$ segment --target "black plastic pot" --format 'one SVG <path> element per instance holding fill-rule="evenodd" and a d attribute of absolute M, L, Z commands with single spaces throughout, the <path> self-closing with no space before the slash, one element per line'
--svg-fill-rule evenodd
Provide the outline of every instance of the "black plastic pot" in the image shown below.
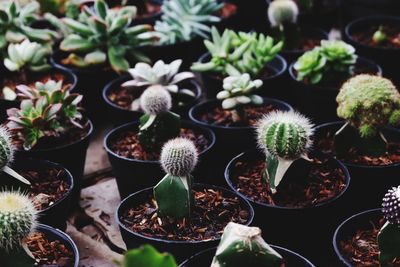
<path fill-rule="evenodd" d="M 110 92 L 119 88 L 121 84 L 133 78 L 129 75 L 125 75 L 112 81 L 105 86 L 102 93 L 103 101 L 106 102 L 109 119 L 114 125 L 119 125 L 139 119 L 144 113 L 140 111 L 134 111 L 125 109 L 119 106 L 115 103 L 110 100 L 108 96 Z M 201 97 L 202 93 L 201 87 L 194 79 L 189 82 L 183 84 L 181 88 L 187 88 L 191 90 L 196 96 L 183 106 L 173 106 L 172 111 L 180 115 L 184 119 L 188 119 L 188 112 L 191 107 L 198 102 Z"/>
<path fill-rule="evenodd" d="M 338 260 L 341 264 L 336 266 L 342 266 L 353 267 L 354 265 L 341 253 L 340 246 L 340 242 L 345 240 L 355 235 L 358 230 L 369 229 L 372 227 L 371 222 L 377 223 L 383 217 L 381 209 L 370 209 L 372 210 L 367 210 L 354 215 L 344 221 L 339 225 L 335 231 L 333 238 L 333 247 L 337 256 Z"/>
<path fill-rule="evenodd" d="M 119 219 L 125 210 L 142 203 L 153 192 L 153 188 L 147 188 L 130 195 L 123 200 L 121 202 L 117 208 L 116 213 L 116 217 L 122 237 L 128 249 L 136 248 L 143 244 L 149 244 L 153 246 L 158 250 L 164 252 L 168 252 L 175 256 L 178 263 L 188 258 L 195 253 L 218 245 L 220 239 L 200 241 L 178 241 L 148 237 L 139 233 L 134 232 L 125 226 Z M 211 185 L 199 184 L 195 184 L 194 189 L 201 190 L 205 188 L 222 191 L 225 196 L 234 197 L 238 196 L 233 192 L 224 188 Z M 249 218 L 245 225 L 251 224 L 254 216 L 254 212 L 249 202 L 243 198 L 239 197 L 242 208 L 248 211 Z"/>
<path fill-rule="evenodd" d="M 294 106 L 299 109 L 300 112 L 312 118 L 314 122 L 321 123 L 332 121 L 338 119 L 336 112 L 337 106 L 336 97 L 340 89 L 340 85 L 336 86 L 330 86 L 315 84 L 317 85 L 307 84 L 301 81 L 297 81 L 294 66 L 295 62 L 293 62 L 289 68 L 290 79 L 292 84 L 291 89 L 291 94 L 292 92 Z M 375 73 L 378 75 L 382 75 L 382 71 L 380 67 L 372 61 L 368 59 L 359 57 L 356 64 L 363 70 L 359 73 Z"/>
<path fill-rule="evenodd" d="M 72 176 L 70 172 L 62 166 L 58 164 L 48 161 L 44 160 L 32 159 L 24 159 L 12 164 L 12 168 L 17 172 L 26 171 L 35 171 L 44 170 L 48 169 L 53 168 L 64 171 L 64 175 L 60 178 L 68 184 L 70 188 L 69 189 L 64 196 L 49 207 L 40 211 L 38 218 L 41 223 L 49 225 L 60 229 L 65 230 L 66 226 L 66 222 L 68 215 L 68 211 L 70 210 L 73 188 L 74 190 L 74 181 Z M 20 182 L 19 181 L 3 172 L 0 172 L 0 187 L 5 188 L 11 190 L 29 190 L 28 186 Z"/>
<path fill-rule="evenodd" d="M 348 168 L 352 178 L 352 182 L 349 188 L 348 196 L 350 196 L 353 209 L 353 213 L 358 211 L 376 207 L 377 203 L 381 203 L 382 198 L 388 189 L 399 184 L 398 176 L 400 172 L 400 162 L 398 163 L 385 166 L 370 166 L 344 162 L 344 163 Z M 315 130 L 314 139 L 315 149 L 318 149 L 317 145 L 320 139 L 328 135 L 333 136 L 344 124 L 344 122 L 332 122 L 320 125 Z M 389 143 L 393 142 L 400 143 L 400 130 L 395 128 L 387 128 L 382 131 Z"/>
<path fill-rule="evenodd" d="M 215 177 L 223 177 L 224 170 L 226 165 L 232 158 L 234 156 L 243 151 L 256 146 L 255 130 L 254 127 L 229 127 L 210 124 L 201 119 L 202 114 L 204 114 L 221 105 L 221 101 L 217 100 L 207 100 L 209 101 L 201 102 L 190 109 L 189 114 L 190 119 L 197 124 L 210 129 L 214 132 L 218 141 L 216 144 L 215 149 L 214 159 L 212 162 L 212 170 L 214 171 Z M 294 109 L 289 104 L 275 99 L 268 98 L 264 98 L 264 102 L 266 105 L 271 104 L 279 110 L 289 111 Z M 215 179 L 213 184 L 224 185 L 223 179 Z"/>
<path fill-rule="evenodd" d="M 158 182 L 165 174 L 162 169 L 159 161 L 148 161 L 126 158 L 119 155 L 112 151 L 111 147 L 112 141 L 122 133 L 129 131 L 138 131 L 138 122 L 135 122 L 122 125 L 110 131 L 106 136 L 103 144 L 106 151 L 113 170 L 121 197 L 123 198 L 132 193 L 147 187 L 156 185 Z M 216 141 L 215 134 L 210 130 L 206 128 L 198 126 L 191 122 L 183 121 L 182 124 L 182 128 L 188 128 L 204 134 L 209 141 L 209 147 L 199 154 L 199 162 L 194 172 L 194 177 L 196 177 L 199 182 L 211 183 L 215 178 L 209 174 L 212 161 L 212 156 L 214 149 L 214 145 Z"/>
<path fill-rule="evenodd" d="M 290 266 L 299 267 L 315 267 L 311 262 L 302 256 L 288 249 L 279 246 L 271 245 L 271 247 L 281 255 L 285 259 L 286 267 L 292 267 Z M 210 248 L 194 255 L 179 265 L 179 267 L 203 267 L 211 265 L 214 256 L 216 252 L 216 248 Z"/>
<path fill-rule="evenodd" d="M 74 178 L 75 184 L 75 193 L 78 193 L 80 189 L 82 184 L 82 180 L 84 169 L 87 149 L 89 145 L 90 137 L 93 131 L 93 125 L 89 120 L 89 124 L 86 136 L 79 140 L 73 143 L 61 146 L 51 148 L 47 149 L 36 149 L 34 148 L 28 151 L 26 150 L 17 150 L 15 157 L 17 162 L 23 162 L 25 158 L 31 158 L 48 160 L 60 164 L 70 171 Z"/>
<path fill-rule="evenodd" d="M 378 26 L 384 23 L 389 23 L 400 26 L 400 17 L 382 16 L 371 16 L 358 19 L 349 23 L 345 28 L 344 33 L 344 37 L 346 41 L 355 47 L 358 54 L 369 58 L 373 60 L 383 68 L 384 72 L 384 76 L 391 79 L 395 82 L 399 84 L 400 80 L 398 73 L 398 63 L 400 59 L 400 48 L 384 48 L 369 46 L 361 43 L 357 41 L 352 37 L 353 33 L 358 31 L 367 29 L 369 27 L 374 25 Z M 399 5 L 397 10 L 400 10 L 400 2 Z"/>
<path fill-rule="evenodd" d="M 310 259 L 318 265 L 328 263 L 333 254 L 329 241 L 338 222 L 348 215 L 346 212 L 346 207 L 347 203 L 343 200 L 350 182 L 350 176 L 345 166 L 340 162 L 333 158 L 318 154 L 318 158 L 328 158 L 327 163 L 336 168 L 339 167 L 343 172 L 345 176 L 346 186 L 341 193 L 332 199 L 315 205 L 310 207 L 298 208 L 271 205 L 251 200 L 242 192 L 238 192 L 235 183 L 231 178 L 235 171 L 236 162 L 252 162 L 266 158 L 260 151 L 254 149 L 240 154 L 231 160 L 227 166 L 225 172 L 225 178 L 229 187 L 251 203 L 255 211 L 255 215 L 254 224 L 260 227 L 267 238 L 268 242 L 281 244 L 286 247 L 290 247 Z M 289 169 L 285 176 L 288 179 L 299 176 L 306 168 L 304 163 L 299 161 Z M 324 258 L 321 258 L 320 252 L 323 251 Z"/>
<path fill-rule="evenodd" d="M 71 84 L 70 90 L 71 92 L 75 92 L 77 84 L 77 79 L 76 75 L 72 72 L 68 70 L 64 69 L 61 69 L 57 67 L 54 67 L 48 72 L 43 73 L 44 76 L 48 73 L 61 73 L 65 78 L 65 83 L 67 83 Z M 0 99 L 0 123 L 3 123 L 7 118 L 7 112 L 6 114 L 7 109 L 12 108 L 19 108 L 20 102 L 19 100 L 10 101 L 4 99 Z M 2 80 L 7 77 L 12 73 L 6 70 L 2 70 L 1 72 L 0 70 L 1 76 L 0 80 Z M 42 75 L 42 73 L 38 74 Z"/>
<path fill-rule="evenodd" d="M 258 95 L 269 97 L 281 99 L 285 99 L 286 95 L 289 92 L 282 87 L 284 83 L 284 74 L 287 68 L 287 64 L 285 59 L 279 55 L 277 55 L 273 60 L 266 64 L 265 68 L 272 74 L 266 78 L 261 77 L 260 79 L 263 81 L 263 85 L 257 92 Z M 223 78 L 225 77 L 220 77 L 216 74 L 211 72 L 201 72 L 200 76 L 203 82 L 203 89 L 207 99 L 215 99 L 218 92 L 223 90 Z M 209 62 L 211 57 L 210 53 L 206 52 L 197 60 L 202 63 Z"/>
<path fill-rule="evenodd" d="M 353 20 L 367 16 L 376 15 L 383 15 L 400 16 L 400 2 L 396 0 L 342 0 L 342 12 L 341 10 L 342 19 L 345 24 Z"/>

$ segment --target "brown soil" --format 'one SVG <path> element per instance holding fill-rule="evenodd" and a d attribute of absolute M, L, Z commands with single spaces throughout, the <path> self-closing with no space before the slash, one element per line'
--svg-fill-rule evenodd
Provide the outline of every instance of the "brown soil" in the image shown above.
<path fill-rule="evenodd" d="M 337 156 L 339 160 L 348 163 L 363 165 L 374 166 L 385 166 L 398 163 L 400 162 L 400 144 L 396 143 L 389 143 L 388 152 L 384 155 L 379 157 L 375 157 L 364 155 L 360 155 L 359 150 L 355 147 L 351 148 L 346 154 L 346 157 L 341 157 Z M 335 155 L 334 141 L 333 137 L 329 134 L 329 135 L 322 139 L 318 140 L 317 144 L 318 150 L 326 154 Z"/>
<path fill-rule="evenodd" d="M 237 6 L 232 3 L 224 3 L 224 5 L 220 11 L 219 12 L 218 16 L 222 18 L 222 19 L 226 19 L 236 14 L 237 12 Z"/>
<path fill-rule="evenodd" d="M 6 86 L 15 91 L 17 85 L 24 84 L 30 87 L 34 87 L 36 82 L 40 82 L 44 83 L 50 80 L 61 81 L 63 81 L 63 88 L 69 88 L 73 85 L 71 84 L 64 84 L 65 78 L 66 77 L 62 74 L 57 72 L 41 74 L 32 74 L 27 77 L 25 77 L 21 76 L 21 72 L 20 72 L 16 74 L 13 73 L 9 75 L 7 75 L 7 78 L 4 78 L 1 84 L 1 89 L 7 87 Z M 3 93 L 0 89 L 0 99 L 4 99 Z"/>
<path fill-rule="evenodd" d="M 369 27 L 363 27 L 361 31 L 353 33 L 351 37 L 356 41 L 362 44 L 369 46 L 384 48 L 391 48 L 400 49 L 400 25 L 397 25 L 385 23 L 385 24 L 376 25 L 372 25 Z M 383 32 L 389 37 L 385 41 L 378 43 L 374 42 L 372 38 L 374 34 L 379 28 L 381 26 L 383 26 Z"/>
<path fill-rule="evenodd" d="M 216 107 L 210 112 L 201 115 L 200 119 L 205 122 L 215 125 L 228 127 L 231 126 L 240 126 L 244 127 L 249 126 L 255 126 L 257 122 L 262 116 L 277 109 L 271 105 L 262 105 L 260 106 L 245 106 L 244 111 L 247 117 L 247 122 L 240 121 L 236 122 L 233 120 L 232 111 L 228 110 L 224 110 L 221 106 Z"/>
<path fill-rule="evenodd" d="M 322 39 L 320 38 L 313 37 L 309 37 L 305 36 L 306 37 L 301 38 L 297 46 L 291 49 L 288 49 L 284 48 L 283 51 L 289 51 L 296 50 L 305 51 L 312 50 L 314 47 L 319 46 Z"/>
<path fill-rule="evenodd" d="M 137 233 L 150 237 L 170 240 L 197 241 L 214 240 L 221 237 L 224 227 L 231 221 L 238 223 L 246 223 L 249 218 L 249 213 L 241 207 L 239 199 L 236 197 L 232 198 L 224 196 L 222 192 L 209 189 L 204 189 L 200 191 L 194 191 L 195 197 L 195 205 L 190 219 L 175 220 L 171 218 L 158 217 L 156 202 L 151 193 L 144 203 L 137 203 L 137 205 L 124 212 L 120 219 L 126 227 Z"/>
<path fill-rule="evenodd" d="M 373 267 L 380 266 L 379 257 L 379 247 L 377 241 L 377 237 L 380 229 L 383 225 L 385 221 L 383 219 L 374 222 L 370 222 L 371 226 L 369 229 L 365 229 L 359 230 L 346 240 L 340 242 L 340 250 L 342 255 L 353 264 L 354 267 Z M 399 259 L 386 266 L 391 267 L 400 266 L 400 259 Z"/>
<path fill-rule="evenodd" d="M 115 153 L 125 158 L 150 161 L 157 161 L 159 158 L 159 152 L 148 153 L 143 150 L 139 142 L 138 135 L 137 131 L 127 131 L 122 133 L 113 140 L 112 141 L 111 150 Z M 209 145 L 209 141 L 203 134 L 196 132 L 191 129 L 186 129 L 181 129 L 180 137 L 186 138 L 194 142 L 199 153 L 205 150 Z"/>
<path fill-rule="evenodd" d="M 266 167 L 265 161 L 261 159 L 254 162 L 237 162 L 231 178 L 238 191 L 254 201 L 284 207 L 300 208 L 313 206 L 319 203 L 325 202 L 339 195 L 345 189 L 345 176 L 339 167 L 333 168 L 324 161 L 322 162 L 314 157 L 312 166 L 308 174 L 301 173 L 295 177 L 288 177 L 281 182 L 275 194 L 272 194 L 268 184 L 264 183 L 263 174 Z"/>
<path fill-rule="evenodd" d="M 42 210 L 47 208 L 51 206 L 56 202 L 61 199 L 64 195 L 68 193 L 70 186 L 67 182 L 63 180 L 63 176 L 65 175 L 65 171 L 58 169 L 52 168 L 38 171 L 32 170 L 23 171 L 19 172 L 22 176 L 31 182 L 31 186 L 29 189 L 29 196 L 32 200 L 38 210 Z"/>

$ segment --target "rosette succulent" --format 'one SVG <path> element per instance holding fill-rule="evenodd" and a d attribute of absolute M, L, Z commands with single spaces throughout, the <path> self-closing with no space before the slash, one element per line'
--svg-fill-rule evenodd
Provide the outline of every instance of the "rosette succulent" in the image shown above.
<path fill-rule="evenodd" d="M 357 59 L 357 55 L 355 53 L 355 48 L 352 46 L 342 41 L 338 40 L 321 40 L 321 47 L 320 51 L 323 56 L 327 59 L 328 66 L 335 71 L 342 72 L 348 72 L 350 73 L 352 66 L 356 63 Z"/>
<path fill-rule="evenodd" d="M 320 53 L 320 49 L 313 49 L 313 50 L 305 52 L 296 62 L 294 65 L 294 68 L 297 72 L 297 80 L 302 81 L 306 79 L 312 84 L 316 84 L 320 82 L 323 77 L 323 73 L 327 62 L 327 59 Z"/>

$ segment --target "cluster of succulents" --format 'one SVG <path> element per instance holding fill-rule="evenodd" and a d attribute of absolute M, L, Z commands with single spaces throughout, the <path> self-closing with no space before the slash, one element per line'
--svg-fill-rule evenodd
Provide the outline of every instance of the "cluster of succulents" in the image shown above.
<path fill-rule="evenodd" d="M 251 32 L 253 33 L 237 32 L 227 29 L 226 29 L 221 36 L 214 26 L 211 31 L 212 41 L 206 40 L 203 42 L 211 55 L 210 61 L 205 63 L 197 62 L 193 64 L 191 68 L 193 71 L 204 72 L 212 72 L 221 73 L 226 76 L 229 75 L 238 75 L 244 73 L 249 73 L 254 78 L 260 75 L 266 64 L 272 60 L 279 53 L 283 46 L 283 42 L 274 43 L 273 38 L 260 33 Z"/>
<path fill-rule="evenodd" d="M 156 22 L 154 29 L 159 39 L 159 44 L 174 44 L 179 42 L 192 40 L 194 37 L 199 36 L 207 39 L 210 31 L 209 24 L 219 22 L 220 18 L 215 15 L 223 6 L 223 4 L 216 0 L 165 0 L 162 6 L 162 10 L 163 14 L 160 21 Z"/>
<path fill-rule="evenodd" d="M 109 63 L 112 69 L 117 72 L 123 72 L 128 70 L 130 66 L 128 59 L 139 61 L 148 61 L 147 57 L 136 48 L 153 42 L 154 36 L 149 33 L 151 25 L 143 25 L 129 26 L 136 15 L 136 7 L 132 6 L 125 6 L 117 10 L 111 10 L 103 0 L 95 0 L 94 10 L 84 5 L 78 21 L 67 17 L 62 19 L 63 24 L 68 27 L 71 33 L 64 38 L 60 45 L 60 50 L 70 53 L 68 57 L 63 60 L 63 64 L 70 65 L 81 68 Z"/>
<path fill-rule="evenodd" d="M 305 52 L 302 56 L 298 58 L 294 65 L 294 69 L 297 71 L 297 80 L 302 81 L 306 81 L 312 84 L 317 84 L 323 79 L 326 74 L 331 72 L 335 73 L 339 72 L 351 75 L 355 64 L 357 60 L 354 47 L 342 41 L 336 40 L 322 40 L 321 45 L 314 48 L 313 50 Z"/>
<path fill-rule="evenodd" d="M 272 193 L 276 193 L 277 189 L 285 174 L 293 162 L 301 158 L 308 160 L 307 153 L 312 144 L 311 138 L 313 134 L 313 126 L 308 118 L 298 113 L 291 111 L 287 112 L 277 111 L 267 115 L 259 121 L 257 128 L 258 139 L 257 139 L 259 147 L 263 149 L 266 156 L 267 168 L 264 174 L 265 181 L 268 183 Z"/>
<path fill-rule="evenodd" d="M 35 87 L 29 87 L 21 84 L 17 88 L 21 97 L 26 99 L 22 100 L 19 108 L 13 108 L 8 110 L 8 120 L 7 127 L 11 130 L 16 130 L 24 142 L 23 146 L 25 150 L 29 150 L 42 138 L 48 136 L 59 136 L 69 131 L 73 128 L 83 128 L 81 121 L 83 117 L 81 113 L 82 109 L 79 105 L 82 99 L 81 95 L 74 93 L 70 93 L 67 87 L 63 87 L 60 82 L 49 81 L 45 84 L 37 83 Z"/>

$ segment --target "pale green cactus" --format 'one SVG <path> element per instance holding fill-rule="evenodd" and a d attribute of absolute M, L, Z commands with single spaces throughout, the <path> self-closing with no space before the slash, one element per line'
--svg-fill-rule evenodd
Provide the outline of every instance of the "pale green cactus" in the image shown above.
<path fill-rule="evenodd" d="M 270 246 L 265 242 L 261 235 L 261 229 L 257 227 L 251 227 L 231 222 L 225 227 L 225 228 L 215 255 L 212 262 L 211 267 L 240 267 L 244 266 L 259 267 L 278 267 L 282 266 L 283 260 L 282 256 L 278 253 Z"/>
<path fill-rule="evenodd" d="M 265 151 L 267 166 L 264 177 L 269 185 L 272 193 L 276 193 L 277 188 L 287 171 L 293 162 L 301 158 L 308 159 L 306 155 L 307 151 L 312 144 L 311 139 L 313 132 L 313 126 L 310 122 L 309 119 L 298 113 L 291 111 L 287 112 L 277 111 L 269 114 L 260 120 L 257 127 L 258 139 L 258 145 Z"/>
<path fill-rule="evenodd" d="M 164 170 L 167 174 L 154 188 L 154 196 L 157 201 L 158 209 L 161 215 L 178 219 L 187 218 L 190 216 L 194 201 L 194 196 L 192 190 L 193 182 L 194 178 L 191 174 L 197 163 L 198 159 L 198 152 L 193 142 L 187 139 L 181 138 L 177 138 L 167 142 L 163 147 L 160 159 L 161 164 Z"/>
<path fill-rule="evenodd" d="M 178 267 L 174 258 L 171 254 L 167 253 L 162 253 L 158 252 L 155 248 L 150 245 L 143 245 L 142 247 L 135 249 L 130 250 L 125 253 L 122 262 L 117 264 L 122 267 Z"/>
<path fill-rule="evenodd" d="M 297 4 L 292 0 L 275 0 L 270 3 L 270 4 L 268 8 L 268 18 L 270 22 L 272 27 L 284 27 L 285 24 L 296 24 L 299 13 L 299 10 Z"/>

